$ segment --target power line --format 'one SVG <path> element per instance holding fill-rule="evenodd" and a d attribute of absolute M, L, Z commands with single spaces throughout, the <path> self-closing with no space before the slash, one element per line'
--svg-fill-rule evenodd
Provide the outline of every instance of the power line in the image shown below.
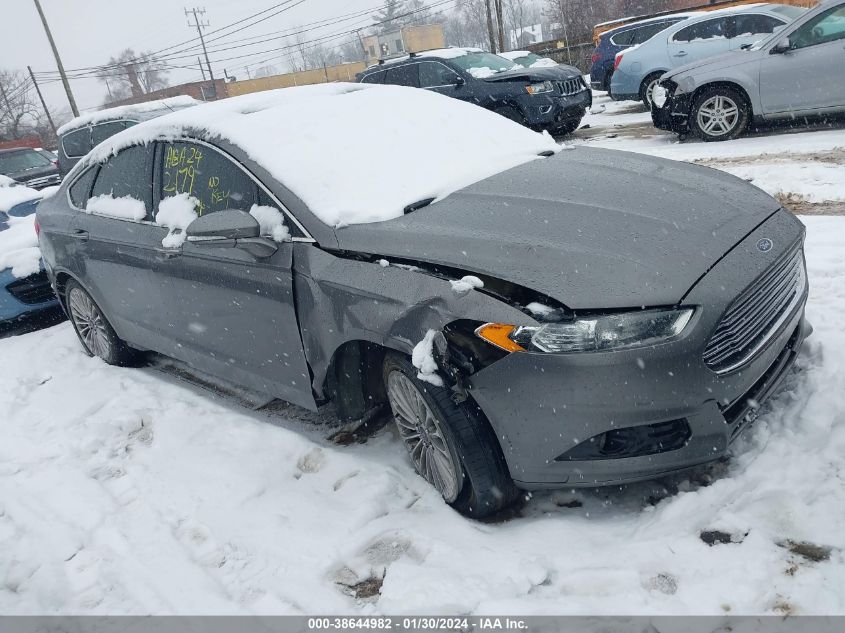
<path fill-rule="evenodd" d="M 202 29 L 210 24 L 207 22 L 201 22 L 198 16 L 198 13 L 204 16 L 206 12 L 205 9 L 199 10 L 195 7 L 191 10 L 185 9 L 185 13 L 186 17 L 192 14 L 194 18 L 194 24 L 187 24 L 191 27 L 195 26 L 198 32 L 209 75 L 211 81 L 214 82 L 214 77 L 210 61 L 209 60 Z"/>

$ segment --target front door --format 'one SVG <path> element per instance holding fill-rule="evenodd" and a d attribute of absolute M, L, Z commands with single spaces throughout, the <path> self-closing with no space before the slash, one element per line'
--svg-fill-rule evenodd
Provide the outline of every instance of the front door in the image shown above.
<path fill-rule="evenodd" d="M 760 80 L 760 96 L 764 114 L 779 115 L 788 113 L 801 114 L 813 114 L 836 108 L 845 109 L 845 82 L 843 78 L 842 64 L 845 60 L 845 6 L 840 5 L 814 17 L 784 35 L 777 43 L 784 42 L 788 36 L 790 48 L 784 52 L 767 55 L 761 63 Z"/>
<path fill-rule="evenodd" d="M 457 72 L 438 61 L 422 61 L 417 64 L 419 71 L 419 83 L 420 87 L 451 97 L 474 103 L 479 101 Z"/>
<path fill-rule="evenodd" d="M 277 252 L 269 258 L 260 259 L 239 248 L 209 246 L 185 241 L 179 246 L 179 233 L 175 231 L 168 239 L 173 254 L 161 270 L 166 270 L 164 313 L 169 330 L 167 354 L 185 361 L 199 369 L 236 383 L 312 409 L 316 407 L 311 388 L 311 377 L 305 358 L 294 304 L 291 242 L 281 242 Z M 157 161 L 156 198 L 164 201 L 181 194 L 198 216 L 226 209 L 252 210 L 254 205 L 279 207 L 243 169 L 222 153 L 207 145 L 180 141 L 160 144 Z"/>

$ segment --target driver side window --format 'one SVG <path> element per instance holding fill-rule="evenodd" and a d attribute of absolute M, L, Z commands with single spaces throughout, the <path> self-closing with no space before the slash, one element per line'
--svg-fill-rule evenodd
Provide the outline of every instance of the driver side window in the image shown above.
<path fill-rule="evenodd" d="M 454 85 L 457 77 L 456 73 L 442 64 L 437 62 L 421 62 L 419 65 L 419 80 L 421 88 L 438 87 L 450 85 Z"/>
<path fill-rule="evenodd" d="M 799 28 L 790 37 L 790 44 L 792 49 L 799 49 L 845 39 L 845 6 L 840 6 L 823 13 Z"/>

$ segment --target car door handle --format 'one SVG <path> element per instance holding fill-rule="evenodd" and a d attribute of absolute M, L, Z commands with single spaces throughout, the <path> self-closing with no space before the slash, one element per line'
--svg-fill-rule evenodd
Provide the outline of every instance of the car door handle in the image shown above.
<path fill-rule="evenodd" d="M 162 259 L 162 260 L 175 258 L 182 255 L 181 249 L 165 248 L 154 248 L 158 259 Z"/>
<path fill-rule="evenodd" d="M 677 57 L 682 57 L 687 56 L 688 53 L 685 51 L 680 51 L 674 55 Z"/>
<path fill-rule="evenodd" d="M 72 238 L 85 242 L 89 240 L 89 232 L 84 230 L 78 229 L 73 231 L 71 235 Z"/>

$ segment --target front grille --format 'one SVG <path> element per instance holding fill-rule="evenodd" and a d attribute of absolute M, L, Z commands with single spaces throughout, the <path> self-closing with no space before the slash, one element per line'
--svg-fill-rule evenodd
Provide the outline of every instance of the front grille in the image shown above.
<path fill-rule="evenodd" d="M 721 319 L 703 354 L 704 362 L 717 373 L 725 373 L 735 370 L 751 360 L 764 349 L 769 340 L 795 311 L 804 298 L 807 282 L 803 251 L 797 248 L 769 268 L 742 294 L 731 305 Z"/>
<path fill-rule="evenodd" d="M 12 296 L 22 303 L 29 305 L 39 304 L 47 301 L 53 298 L 54 294 L 45 271 L 40 272 L 15 281 L 7 285 L 6 288 Z"/>
<path fill-rule="evenodd" d="M 43 188 L 51 185 L 60 184 L 61 180 L 61 176 L 58 173 L 53 175 L 36 178 L 26 181 L 26 186 L 37 189 Z"/>
<path fill-rule="evenodd" d="M 560 91 L 563 96 L 570 96 L 578 93 L 586 89 L 586 87 L 581 78 L 573 78 L 558 82 Z"/>

